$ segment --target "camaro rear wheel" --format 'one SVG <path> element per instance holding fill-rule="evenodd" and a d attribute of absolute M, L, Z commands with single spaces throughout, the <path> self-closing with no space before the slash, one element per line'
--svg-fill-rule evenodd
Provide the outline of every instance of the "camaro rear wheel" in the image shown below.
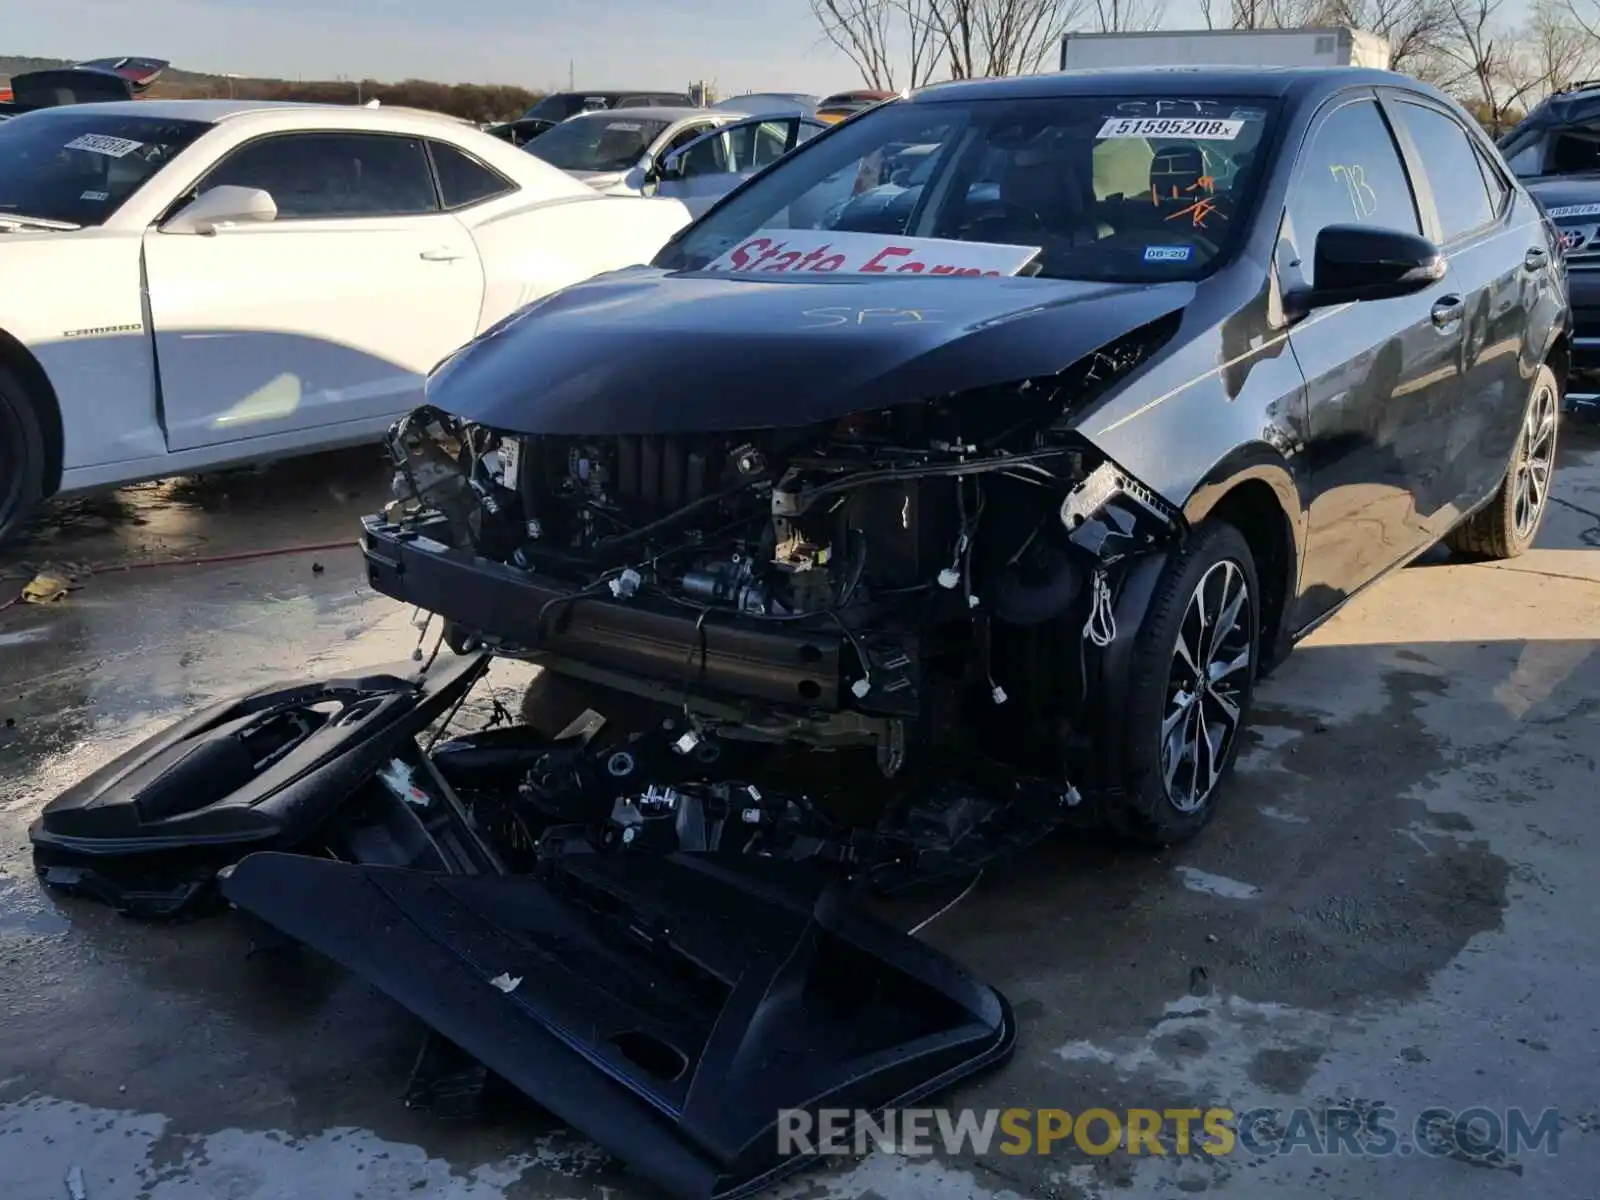
<path fill-rule="evenodd" d="M 1558 431 L 1559 388 L 1554 374 L 1546 364 L 1537 372 L 1508 470 L 1492 502 L 1447 534 L 1445 544 L 1458 553 L 1482 559 L 1507 559 L 1521 555 L 1532 546 L 1546 511 L 1555 467 Z"/>
<path fill-rule="evenodd" d="M 37 415 L 22 386 L 11 373 L 0 367 L 0 541 L 4 539 L 26 520 L 42 498 L 44 446 Z"/>
<path fill-rule="evenodd" d="M 1219 522 L 1199 526 L 1185 549 L 1166 566 L 1135 640 L 1131 662 L 1123 753 L 1125 790 L 1108 815 L 1116 830 L 1151 845 L 1171 844 L 1195 835 L 1210 819 L 1218 796 L 1234 764 L 1242 729 L 1248 718 L 1258 666 L 1260 636 L 1259 587 L 1250 547 L 1241 533 L 1231 525 Z"/>

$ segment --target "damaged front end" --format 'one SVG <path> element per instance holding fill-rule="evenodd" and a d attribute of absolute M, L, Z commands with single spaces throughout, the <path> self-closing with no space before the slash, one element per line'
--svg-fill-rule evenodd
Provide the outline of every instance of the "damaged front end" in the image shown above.
<path fill-rule="evenodd" d="M 492 429 L 423 407 L 392 431 L 397 499 L 363 529 L 369 577 L 375 589 L 445 618 L 451 645 L 535 661 L 550 671 L 654 702 L 685 719 L 692 737 L 826 750 L 870 749 L 886 807 L 908 809 L 955 769 L 988 770 L 1051 792 L 1063 810 L 1100 783 L 1101 653 L 1115 638 L 1114 606 L 1128 563 L 1183 536 L 1182 514 L 1072 429 L 1069 417 L 1140 365 L 1172 330 L 1161 320 L 1116 340 L 1060 374 L 796 426 L 700 434 L 539 435 Z"/>

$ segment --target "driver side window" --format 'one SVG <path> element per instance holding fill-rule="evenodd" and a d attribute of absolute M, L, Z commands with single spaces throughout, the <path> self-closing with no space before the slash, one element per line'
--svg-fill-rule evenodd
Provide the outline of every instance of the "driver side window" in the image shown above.
<path fill-rule="evenodd" d="M 710 131 L 711 125 L 704 123 L 696 123 L 681 130 L 670 138 L 661 151 L 662 158 L 687 146 Z"/>
<path fill-rule="evenodd" d="M 270 193 L 277 207 L 277 220 L 401 216 L 437 212 L 440 207 L 422 140 L 403 136 L 335 132 L 273 135 L 247 144 L 234 151 L 198 184 L 197 193 L 225 184 L 260 189 Z"/>
<path fill-rule="evenodd" d="M 1366 99 L 1343 105 L 1326 118 L 1312 137 L 1289 195 L 1287 241 L 1280 243 L 1280 270 L 1287 285 L 1297 280 L 1310 283 L 1316 236 L 1329 225 L 1361 224 L 1418 234 L 1422 231 L 1411 185 L 1389 127 L 1375 101 Z"/>
<path fill-rule="evenodd" d="M 688 151 L 682 162 L 681 174 L 685 177 L 724 173 L 728 171 L 730 158 L 727 133 L 719 132 L 713 136 L 707 137 Z M 703 134 L 704 130 L 696 131 Z"/>

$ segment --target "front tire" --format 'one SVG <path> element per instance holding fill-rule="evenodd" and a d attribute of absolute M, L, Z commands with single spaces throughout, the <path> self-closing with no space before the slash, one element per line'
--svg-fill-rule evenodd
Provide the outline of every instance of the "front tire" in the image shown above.
<path fill-rule="evenodd" d="M 1504 560 L 1520 556 L 1532 546 L 1546 511 L 1556 458 L 1560 396 L 1556 376 L 1547 364 L 1537 372 L 1508 470 L 1490 503 L 1444 536 L 1445 545 L 1458 554 L 1482 560 Z"/>
<path fill-rule="evenodd" d="M 1241 733 L 1249 715 L 1258 666 L 1260 641 L 1259 588 L 1253 557 L 1245 537 L 1232 525 L 1215 522 L 1198 526 L 1188 543 L 1165 567 L 1135 638 L 1130 664 L 1122 758 L 1124 791 L 1109 808 L 1108 819 L 1116 831 L 1151 846 L 1169 845 L 1192 837 L 1208 823 L 1236 758 Z"/>
<path fill-rule="evenodd" d="M 0 542 L 26 522 L 43 497 L 44 441 L 36 411 L 25 390 L 13 374 L 0 367 Z"/>

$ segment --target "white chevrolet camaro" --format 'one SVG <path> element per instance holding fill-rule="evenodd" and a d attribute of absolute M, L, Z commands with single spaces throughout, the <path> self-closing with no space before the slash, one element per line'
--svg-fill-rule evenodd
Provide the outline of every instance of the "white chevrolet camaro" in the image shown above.
<path fill-rule="evenodd" d="M 448 117 L 356 107 L 217 101 L 134 101 L 66 106 L 30 112 L 0 124 L 0 537 L 47 496 L 377 440 L 392 419 L 420 402 L 426 373 L 487 326 L 543 295 L 601 272 L 649 260 L 690 217 L 679 200 L 605 196 L 531 155 Z"/>

